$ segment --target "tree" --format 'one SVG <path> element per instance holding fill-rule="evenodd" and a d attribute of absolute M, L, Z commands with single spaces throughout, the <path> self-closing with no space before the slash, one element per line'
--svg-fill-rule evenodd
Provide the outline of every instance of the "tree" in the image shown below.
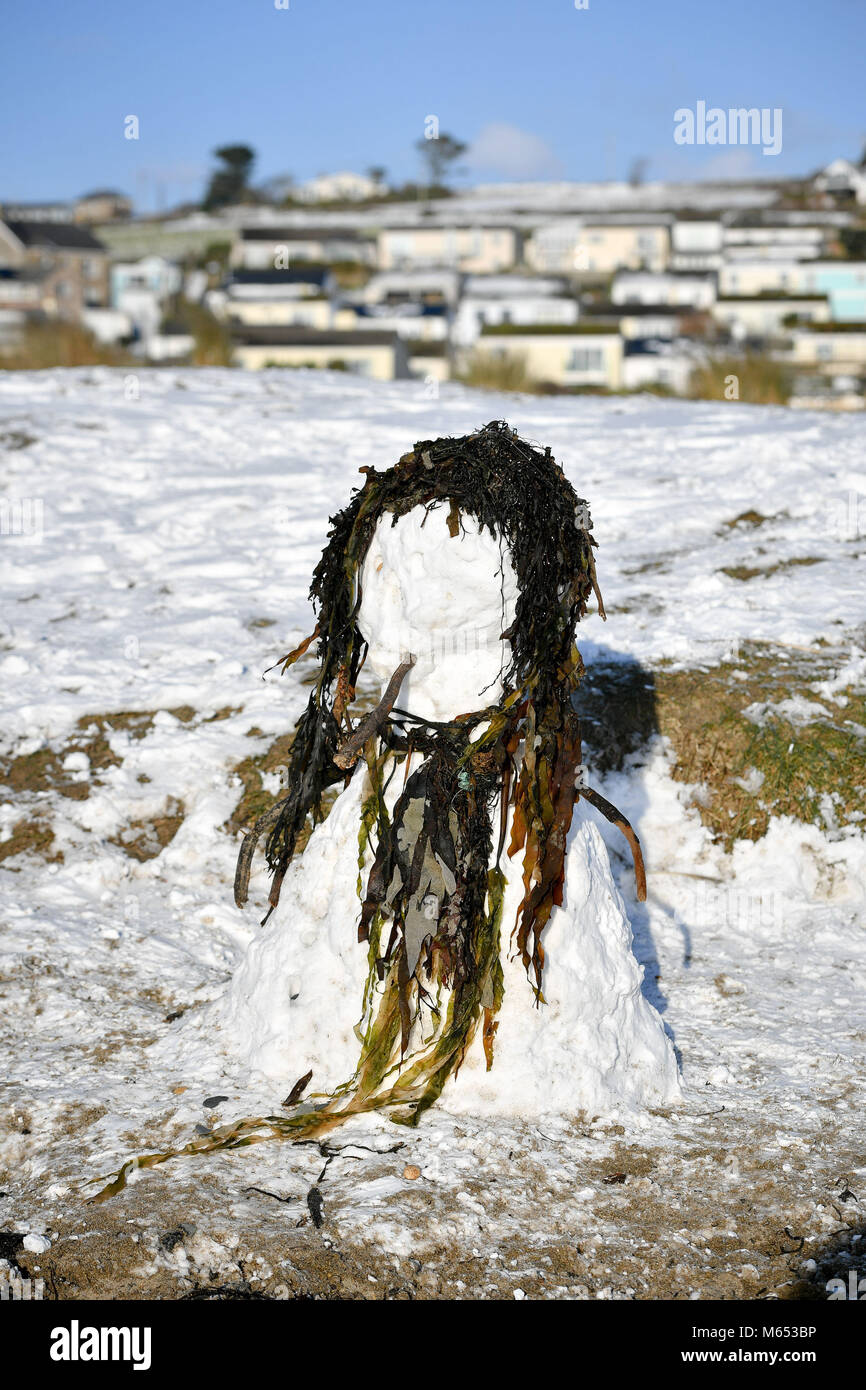
<path fill-rule="evenodd" d="M 214 151 L 214 155 L 221 163 L 221 167 L 215 170 L 211 175 L 203 205 L 205 211 L 211 211 L 242 200 L 249 190 L 249 181 L 255 159 L 255 151 L 248 146 L 240 144 L 221 147 Z"/>
<path fill-rule="evenodd" d="M 387 169 L 383 166 L 370 166 L 367 170 L 367 175 L 376 185 L 383 186 L 386 184 L 387 174 Z"/>
<path fill-rule="evenodd" d="M 455 162 L 467 149 L 467 145 L 444 132 L 432 138 L 424 137 L 415 142 L 415 146 L 427 168 L 429 187 L 438 189 L 446 187 L 445 179 L 449 170 Z"/>

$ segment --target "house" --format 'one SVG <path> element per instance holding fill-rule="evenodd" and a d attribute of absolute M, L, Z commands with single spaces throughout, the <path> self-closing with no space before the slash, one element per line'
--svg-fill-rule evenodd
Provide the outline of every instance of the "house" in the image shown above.
<path fill-rule="evenodd" d="M 129 318 L 133 325 L 136 336 L 149 356 L 152 340 L 158 332 L 166 302 L 180 291 L 183 281 L 182 271 L 175 263 L 160 255 L 149 255 L 134 261 L 120 261 L 112 264 L 110 273 L 111 303 L 112 307 Z"/>
<path fill-rule="evenodd" d="M 87 229 L 70 223 L 10 220 L 0 222 L 0 266 L 12 270 L 42 272 L 42 294 L 40 307 L 45 314 L 79 321 L 84 307 L 102 307 L 108 304 L 108 257 L 105 246 Z"/>
<path fill-rule="evenodd" d="M 624 343 L 624 355 L 622 365 L 622 387 L 627 390 L 640 390 L 653 387 L 663 389 L 677 395 L 686 395 L 698 360 L 694 344 L 687 340 L 668 342 L 643 339 Z"/>
<path fill-rule="evenodd" d="M 446 305 L 407 302 L 398 304 L 370 305 L 362 303 L 345 303 L 336 310 L 333 326 L 342 329 L 374 329 L 395 333 L 406 340 L 421 343 L 445 342 L 449 335 L 449 313 Z"/>
<path fill-rule="evenodd" d="M 793 294 L 787 295 L 769 292 L 761 295 L 743 296 L 720 296 L 711 310 L 714 320 L 734 338 L 742 339 L 772 336 L 783 331 L 785 320 L 795 317 L 816 322 L 824 322 L 830 320 L 830 307 L 827 294 L 803 295 Z"/>
<path fill-rule="evenodd" d="M 411 375 L 428 383 L 439 383 L 449 380 L 451 375 L 451 362 L 447 342 L 414 341 L 408 343 L 408 367 Z"/>
<path fill-rule="evenodd" d="M 516 263 L 520 251 L 518 233 L 511 226 L 459 225 L 413 225 L 381 228 L 378 233 L 378 266 L 383 270 L 438 266 L 455 268 L 466 273 L 483 274 L 507 270 Z"/>
<path fill-rule="evenodd" d="M 132 202 L 127 196 L 114 190 L 96 190 L 80 198 L 75 202 L 73 216 L 75 222 L 88 225 L 128 220 L 132 214 Z"/>
<path fill-rule="evenodd" d="M 232 247 L 230 262 L 232 267 L 251 270 L 287 269 L 299 262 L 329 263 L 350 262 L 372 265 L 376 264 L 377 250 L 375 239 L 350 228 L 313 226 L 305 227 L 246 226 L 241 228 L 239 237 Z"/>
<path fill-rule="evenodd" d="M 361 202 L 381 196 L 386 190 L 383 184 L 370 177 L 347 171 L 342 171 L 332 174 L 318 176 L 302 184 L 293 190 L 296 200 L 309 203 L 334 202 Z"/>
<path fill-rule="evenodd" d="M 597 387 L 616 390 L 622 385 L 623 341 L 617 329 L 601 325 L 536 325 L 524 327 L 502 324 L 486 326 L 482 329 L 477 349 L 492 357 L 515 358 L 523 362 L 528 377 L 537 382 L 562 387 Z"/>
<path fill-rule="evenodd" d="M 771 222 L 763 217 L 743 215 L 723 229 L 723 245 L 724 259 L 728 262 L 768 258 L 798 261 L 820 257 L 826 252 L 828 243 L 836 231 L 835 227 L 823 225 L 792 223 L 788 221 Z"/>
<path fill-rule="evenodd" d="M 839 158 L 833 161 L 814 177 L 813 186 L 816 190 L 842 202 L 852 202 L 861 205 L 866 204 L 866 168 L 843 158 Z"/>
<path fill-rule="evenodd" d="M 723 264 L 718 271 L 718 297 L 749 297 L 765 294 L 787 294 L 800 292 L 806 288 L 802 281 L 800 263 L 794 260 L 764 258 L 756 260 L 738 260 Z"/>
<path fill-rule="evenodd" d="M 465 347 L 476 341 L 486 325 L 530 326 L 547 324 L 564 325 L 577 323 L 579 316 L 579 305 L 574 295 L 551 293 L 546 287 L 561 282 L 540 280 L 536 281 L 529 277 L 483 277 L 493 280 L 515 280 L 513 285 L 500 285 L 498 294 L 480 278 L 468 281 L 455 316 L 453 331 L 454 342 Z M 533 291 L 533 283 L 539 284 L 539 291 Z M 470 285 L 476 285 L 474 293 Z"/>
<path fill-rule="evenodd" d="M 846 323 L 832 322 L 793 326 L 786 335 L 786 345 L 773 354 L 800 370 L 813 371 L 824 376 L 853 375 L 858 378 L 866 378 L 866 321 L 858 322 L 851 321 Z"/>
<path fill-rule="evenodd" d="M 656 272 L 636 270 L 621 270 L 615 274 L 611 287 L 611 303 L 617 305 L 643 305 L 680 306 L 697 309 L 708 309 L 716 299 L 716 278 L 714 274 L 671 270 Z"/>
<path fill-rule="evenodd" d="M 233 324 L 255 327 L 281 326 L 287 328 L 292 326 L 324 330 L 333 326 L 332 298 L 335 285 L 334 275 L 327 267 L 309 266 L 286 270 L 236 271 L 227 276 L 220 288 L 208 292 L 204 301 L 215 315 Z"/>
<path fill-rule="evenodd" d="M 584 217 L 577 219 L 563 218 L 537 227 L 526 242 L 525 253 L 526 264 L 539 273 L 606 277 L 621 268 L 661 270 L 667 267 L 670 254 L 670 236 L 667 221 L 657 217 L 647 219 L 633 218 L 616 219 L 611 213 L 603 219 Z"/>
<path fill-rule="evenodd" d="M 723 227 L 719 218 L 683 211 L 676 214 L 671 227 L 671 245 L 670 266 L 672 270 L 687 272 L 704 272 L 717 270 L 722 263 Z"/>
<path fill-rule="evenodd" d="M 74 220 L 72 204 L 57 202 L 31 203 L 20 203 L 4 201 L 0 205 L 0 216 L 4 220 L 39 222 L 53 222 L 68 223 Z"/>
<path fill-rule="evenodd" d="M 798 267 L 797 288 L 799 292 L 826 294 L 830 302 L 831 318 L 842 321 L 866 321 L 866 262 L 830 258 L 803 263 Z"/>
<path fill-rule="evenodd" d="M 620 333 L 624 340 L 669 340 L 689 334 L 701 334 L 706 330 L 708 319 L 707 311 L 693 309 L 689 306 L 673 304 L 636 304 L 620 305 L 608 301 L 583 303 L 580 320 L 590 326 Z"/>
<path fill-rule="evenodd" d="M 250 370 L 272 366 L 330 368 L 380 380 L 409 377 L 408 354 L 405 343 L 396 334 L 378 331 L 322 331 L 293 327 L 255 327 L 244 325 L 236 328 L 233 334 L 233 360 L 236 365 Z"/>
<path fill-rule="evenodd" d="M 359 294 L 360 301 L 370 304 L 427 303 L 432 304 L 456 305 L 461 289 L 462 278 L 458 271 L 430 267 L 407 270 L 393 270 L 374 274 Z"/>

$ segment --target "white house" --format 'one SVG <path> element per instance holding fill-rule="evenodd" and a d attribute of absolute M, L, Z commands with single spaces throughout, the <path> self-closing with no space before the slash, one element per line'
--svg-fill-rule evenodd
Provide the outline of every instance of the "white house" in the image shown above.
<path fill-rule="evenodd" d="M 669 264 L 670 240 L 668 221 L 664 216 L 642 219 L 636 217 L 618 220 L 611 214 L 604 218 L 563 218 L 537 227 L 527 241 L 524 254 L 527 264 L 540 273 L 607 275 L 622 267 L 662 270 Z"/>
<path fill-rule="evenodd" d="M 621 270 L 614 277 L 611 289 L 611 302 L 620 305 L 649 305 L 682 306 L 697 309 L 708 309 L 716 298 L 716 277 L 710 273 L 664 271 L 660 272 Z"/>
<path fill-rule="evenodd" d="M 409 377 L 408 354 L 404 342 L 394 334 L 380 331 L 321 331 L 292 327 L 242 327 L 233 336 L 233 359 L 236 365 L 249 369 L 259 369 L 270 366 L 328 368 L 381 380 Z"/>
<path fill-rule="evenodd" d="M 675 219 L 671 228 L 671 249 L 670 266 L 675 270 L 696 272 L 717 270 L 722 261 L 723 227 L 718 217 L 704 216 L 689 216 L 680 213 Z"/>
<path fill-rule="evenodd" d="M 468 276 L 454 320 L 453 335 L 455 343 L 465 347 L 476 341 L 485 325 L 511 324 L 517 326 L 528 326 L 541 324 L 564 325 L 577 323 L 579 316 L 579 306 L 574 294 L 567 294 L 567 282 L 562 279 L 514 275 Z"/>
<path fill-rule="evenodd" d="M 313 226 L 298 227 L 254 225 L 243 227 L 232 247 L 230 263 L 234 268 L 252 270 L 286 269 L 299 262 L 333 263 L 342 261 L 373 265 L 376 260 L 376 241 L 352 228 Z"/>
<path fill-rule="evenodd" d="M 528 377 L 534 381 L 563 387 L 578 386 L 618 389 L 622 383 L 623 342 L 617 330 L 602 326 L 539 325 L 522 327 L 511 325 L 490 325 L 483 328 L 476 350 L 492 357 L 512 358 L 523 362 Z"/>
<path fill-rule="evenodd" d="M 720 296 L 711 310 L 714 319 L 734 337 L 742 339 L 777 335 L 785 329 L 785 320 L 795 316 L 799 319 L 826 323 L 830 318 L 830 308 L 827 296 L 823 294 L 807 295 L 767 294 L 749 296 Z"/>
<path fill-rule="evenodd" d="M 818 191 L 851 199 L 861 205 L 866 204 L 866 169 L 842 158 L 833 161 L 814 178 L 814 186 Z"/>
<path fill-rule="evenodd" d="M 370 177 L 347 171 L 341 171 L 336 173 L 319 175 L 303 183 L 293 190 L 296 200 L 310 203 L 348 201 L 364 201 L 381 195 L 385 190 L 383 185 Z"/>
<path fill-rule="evenodd" d="M 409 270 L 393 270 L 375 273 L 359 293 L 360 300 L 369 304 L 393 304 L 407 302 L 442 303 L 452 306 L 456 304 L 460 294 L 462 277 L 458 271 L 440 268 L 423 267 Z"/>
<path fill-rule="evenodd" d="M 406 269 L 422 266 L 436 266 L 451 267 L 467 273 L 484 274 L 507 270 L 517 262 L 519 251 L 519 239 L 515 228 L 507 226 L 464 225 L 413 225 L 381 228 L 378 234 L 378 263 L 381 270 Z"/>

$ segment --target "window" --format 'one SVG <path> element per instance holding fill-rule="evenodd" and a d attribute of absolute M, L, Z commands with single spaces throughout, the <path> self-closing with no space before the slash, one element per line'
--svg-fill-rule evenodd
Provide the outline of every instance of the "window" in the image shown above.
<path fill-rule="evenodd" d="M 599 348 L 576 348 L 571 351 L 566 366 L 567 371 L 603 371 L 604 361 L 603 351 Z"/>

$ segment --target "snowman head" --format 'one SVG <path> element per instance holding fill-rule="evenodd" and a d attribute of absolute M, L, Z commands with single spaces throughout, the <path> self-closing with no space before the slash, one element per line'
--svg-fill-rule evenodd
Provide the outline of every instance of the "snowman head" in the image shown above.
<path fill-rule="evenodd" d="M 514 622 L 519 583 L 502 536 L 483 530 L 473 515 L 462 515 L 456 536 L 448 530 L 448 504 L 436 506 L 419 506 L 399 517 L 383 516 L 376 527 L 359 574 L 360 598 L 357 626 L 367 646 L 366 665 L 383 687 L 406 654 L 411 653 L 416 660 L 400 691 L 400 705 L 418 717 L 442 723 L 500 701 L 504 691 L 503 674 L 511 653 L 503 636 Z"/>
<path fill-rule="evenodd" d="M 383 682 L 410 651 L 417 660 L 398 702 L 418 722 L 464 730 L 484 717 L 511 746 L 526 740 L 524 787 L 526 797 L 545 796 L 543 785 L 553 765 L 561 770 L 580 751 L 570 701 L 583 669 L 574 634 L 593 589 L 597 596 L 588 510 L 549 452 L 520 439 L 504 422 L 495 421 L 468 436 L 422 441 L 387 470 L 364 467 L 365 483 L 332 522 L 329 540 L 312 580 L 311 598 L 318 613 L 319 676 L 296 732 L 288 769 L 289 795 L 267 845 L 269 862 L 277 874 L 286 867 L 310 811 L 317 818 L 324 791 L 343 775 L 333 762 L 361 668 L 365 661 Z"/>

